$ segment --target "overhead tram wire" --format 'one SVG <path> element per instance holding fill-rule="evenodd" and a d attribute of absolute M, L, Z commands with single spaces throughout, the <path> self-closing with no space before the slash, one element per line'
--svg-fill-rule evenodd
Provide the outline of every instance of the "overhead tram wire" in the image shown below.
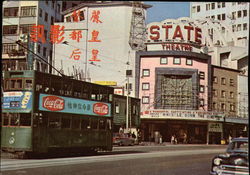
<path fill-rule="evenodd" d="M 15 43 L 22 47 L 34 55 L 39 58 L 54 69 L 55 71 L 59 73 L 62 77 L 71 78 L 70 76 L 67 76 L 63 74 L 52 65 L 42 57 L 38 55 L 28 48 L 26 47 L 22 44 L 21 45 L 21 40 L 17 40 L 19 41 L 15 41 Z"/>

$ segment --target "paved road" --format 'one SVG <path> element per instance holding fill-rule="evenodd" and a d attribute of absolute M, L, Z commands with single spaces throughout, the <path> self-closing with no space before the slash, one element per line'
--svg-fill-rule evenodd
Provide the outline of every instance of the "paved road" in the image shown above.
<path fill-rule="evenodd" d="M 86 156 L 66 158 L 36 159 L 16 160 L 18 159 L 2 159 L 1 165 L 2 175 L 13 175 L 11 174 L 20 175 L 48 175 L 70 175 L 114 175 L 112 174 L 121 175 L 190 175 L 201 175 L 208 174 L 212 157 L 216 154 L 225 151 L 225 146 L 185 146 L 151 146 L 119 147 L 115 147 L 113 153 L 101 153 L 96 156 Z"/>

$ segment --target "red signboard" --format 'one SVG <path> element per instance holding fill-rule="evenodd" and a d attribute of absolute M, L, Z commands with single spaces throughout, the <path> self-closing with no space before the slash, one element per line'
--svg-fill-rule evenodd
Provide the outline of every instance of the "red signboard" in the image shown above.
<path fill-rule="evenodd" d="M 107 115 L 109 112 L 109 108 L 107 104 L 101 103 L 95 103 L 93 106 L 93 111 L 95 114 L 102 115 Z"/>
<path fill-rule="evenodd" d="M 64 109 L 64 105 L 65 105 L 64 99 L 60 98 L 61 97 L 51 96 L 45 96 L 47 97 L 43 97 L 43 101 L 42 106 L 46 109 L 47 109 L 51 111 L 60 111 Z"/>

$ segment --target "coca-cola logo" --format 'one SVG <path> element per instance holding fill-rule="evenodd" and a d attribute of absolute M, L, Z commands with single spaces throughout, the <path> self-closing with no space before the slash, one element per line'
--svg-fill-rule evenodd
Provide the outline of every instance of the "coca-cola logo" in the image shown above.
<path fill-rule="evenodd" d="M 61 97 L 51 96 L 45 96 L 47 97 L 43 97 L 42 104 L 43 107 L 51 111 L 59 111 L 64 109 L 64 99 L 60 98 Z"/>
<path fill-rule="evenodd" d="M 109 112 L 109 106 L 107 104 L 101 103 L 95 103 L 93 106 L 93 111 L 95 114 L 102 115 L 107 115 Z"/>

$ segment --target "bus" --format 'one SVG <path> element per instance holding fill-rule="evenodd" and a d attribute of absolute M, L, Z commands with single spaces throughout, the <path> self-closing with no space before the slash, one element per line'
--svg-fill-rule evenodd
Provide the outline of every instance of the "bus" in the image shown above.
<path fill-rule="evenodd" d="M 40 72 L 33 70 L 25 70 L 19 71 L 7 71 L 3 72 L 3 88 L 2 113 L 1 150 L 14 154 L 18 158 L 23 158 L 28 155 L 61 152 L 96 152 L 99 150 L 112 151 L 112 144 L 113 96 L 114 90 L 112 87 L 104 86 L 83 81 L 72 79 L 66 76 L 61 76 Z"/>

